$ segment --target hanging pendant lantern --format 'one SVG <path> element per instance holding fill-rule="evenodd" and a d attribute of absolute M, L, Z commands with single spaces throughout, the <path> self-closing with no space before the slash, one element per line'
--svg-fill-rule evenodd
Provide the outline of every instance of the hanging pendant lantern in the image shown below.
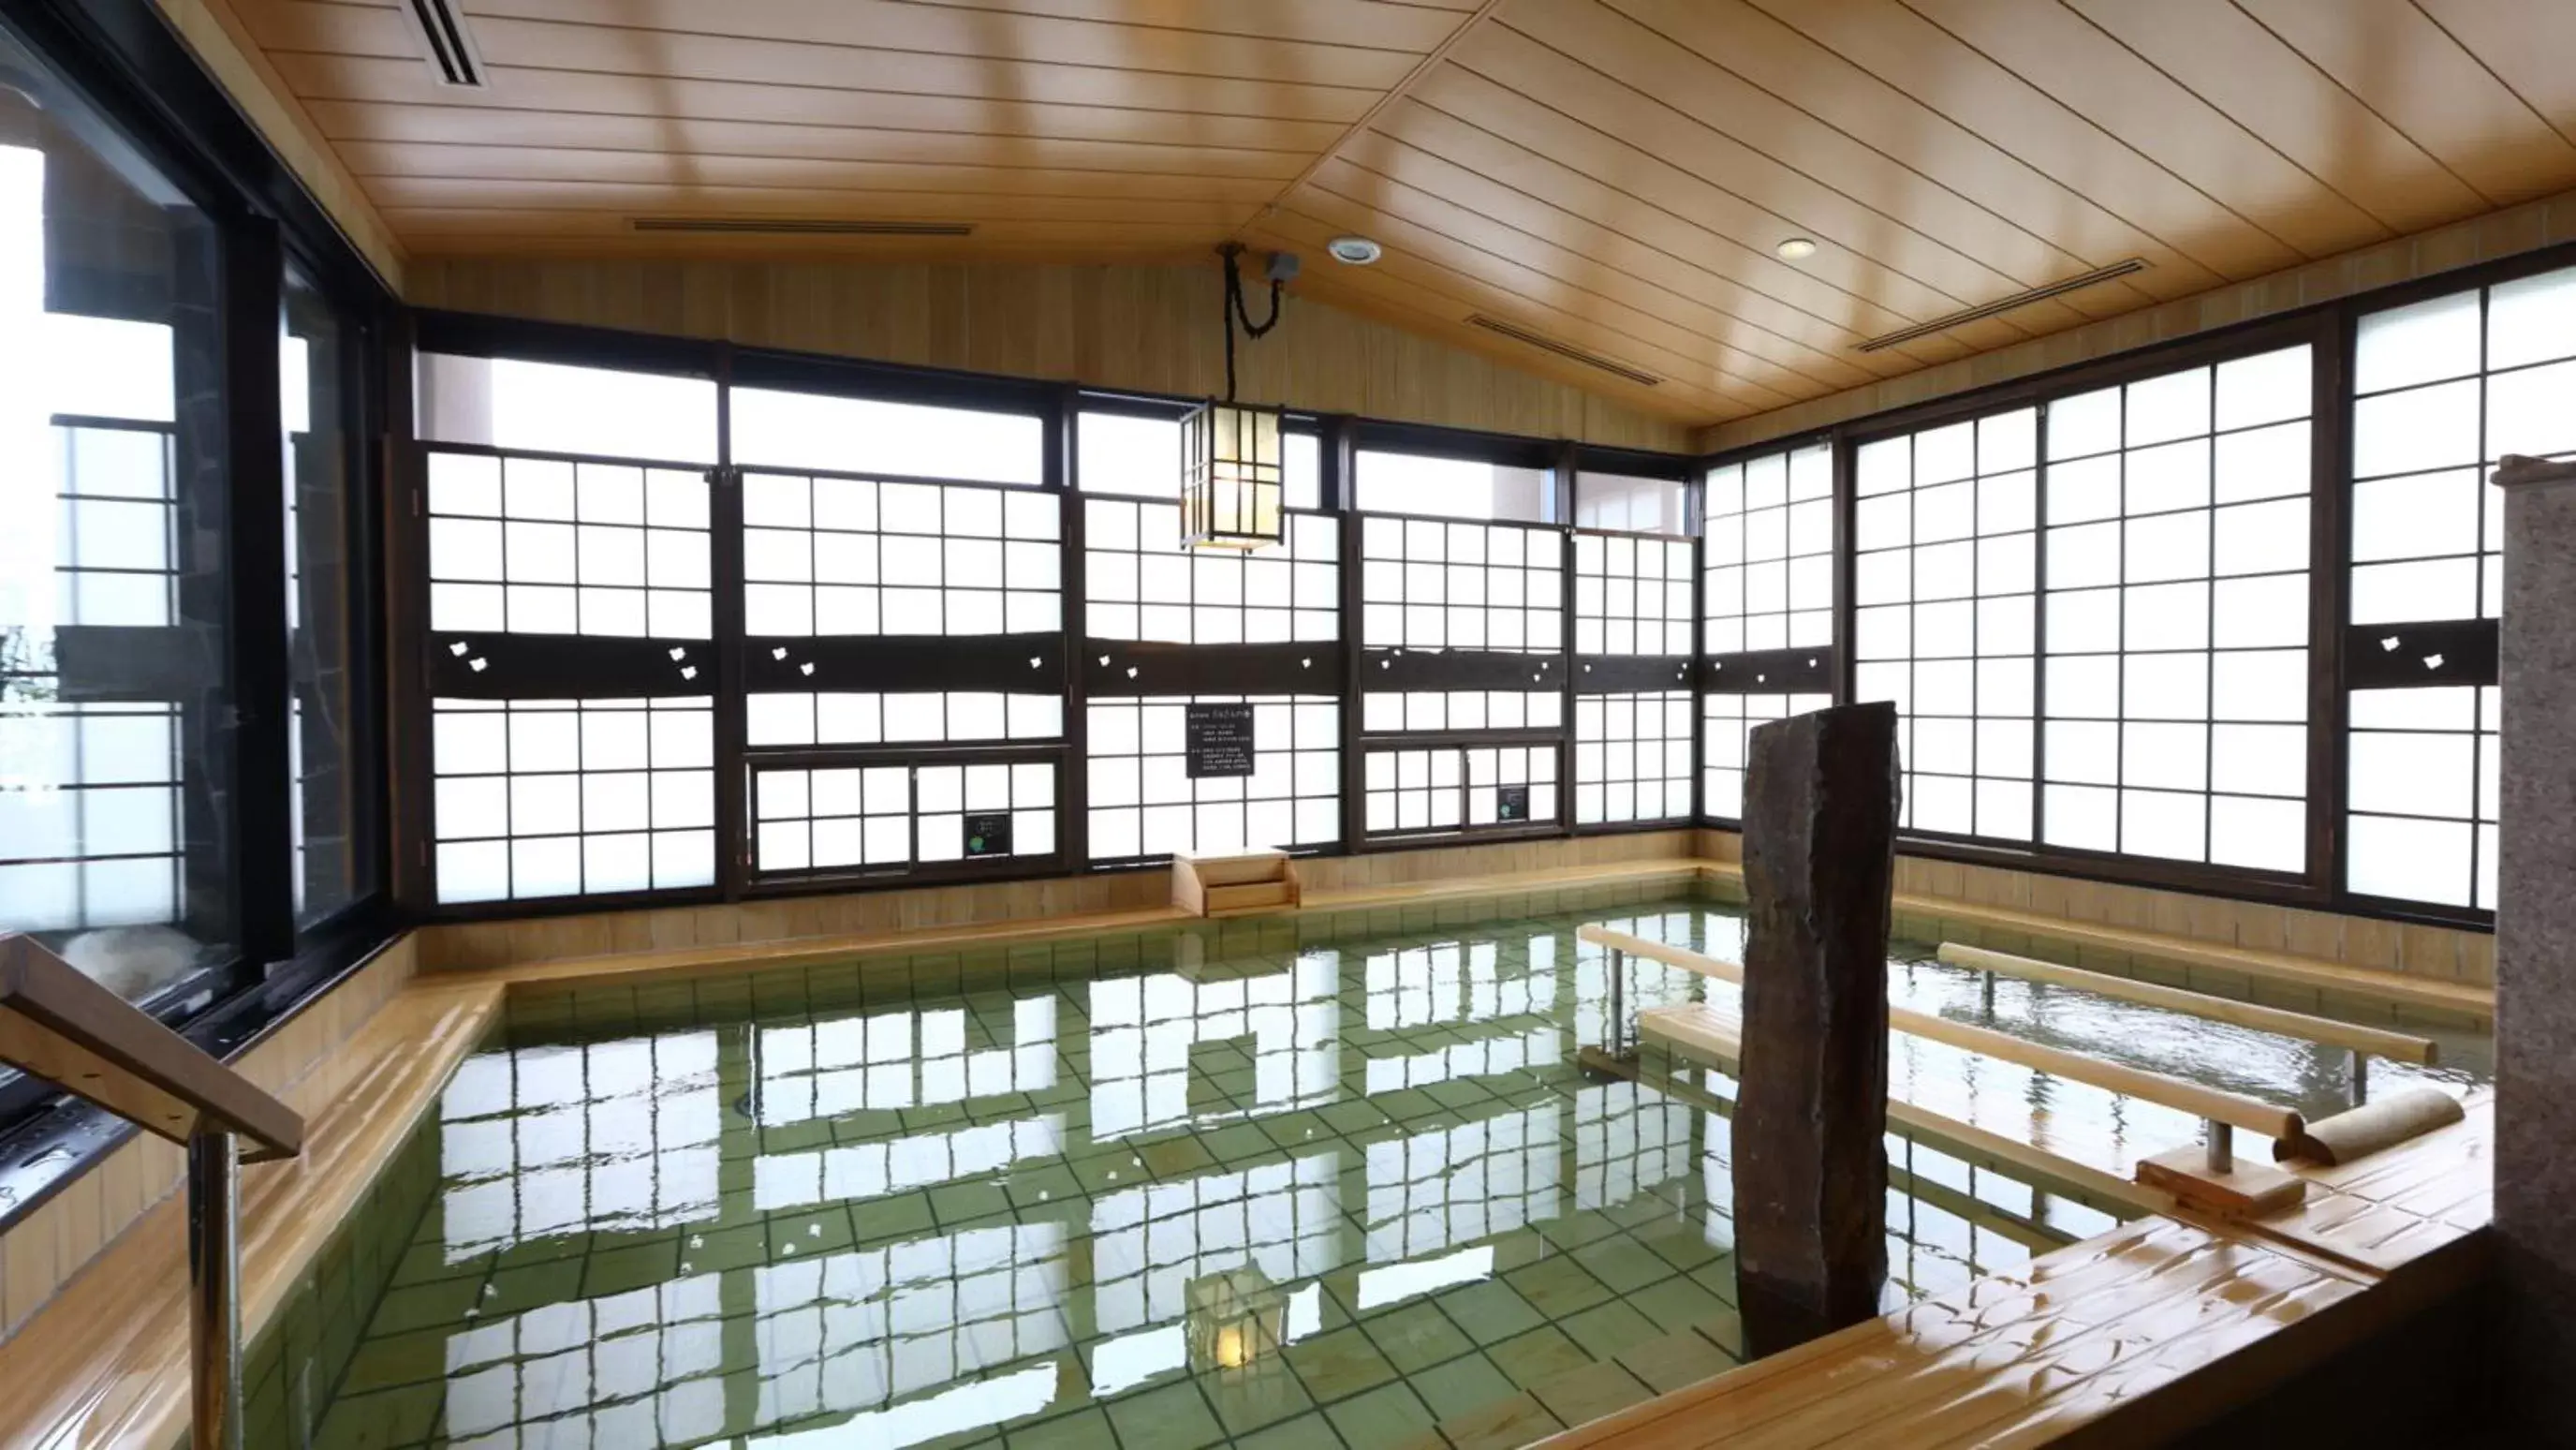
<path fill-rule="evenodd" d="M 1224 317 L 1226 345 L 1227 391 L 1224 400 L 1210 399 L 1182 419 L 1180 501 L 1182 542 L 1185 548 L 1224 548 L 1249 551 L 1283 543 L 1285 534 L 1284 408 L 1235 401 L 1234 328 L 1239 315 L 1247 332 L 1257 339 L 1278 322 L 1281 280 L 1294 271 L 1293 258 L 1274 257 L 1270 268 L 1271 304 L 1268 318 L 1256 327 L 1245 314 L 1238 264 L 1240 245 L 1220 247 L 1225 269 Z"/>
<path fill-rule="evenodd" d="M 1248 550 L 1279 544 L 1284 538 L 1284 464 L 1282 448 L 1284 409 L 1212 400 L 1191 411 L 1182 421 L 1183 476 L 1180 501 L 1183 542 L 1188 547 L 1219 547 Z"/>

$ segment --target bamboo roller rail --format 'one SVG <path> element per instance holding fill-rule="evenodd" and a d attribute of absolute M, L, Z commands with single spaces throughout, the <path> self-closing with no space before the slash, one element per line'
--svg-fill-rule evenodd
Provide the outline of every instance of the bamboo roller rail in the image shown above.
<path fill-rule="evenodd" d="M 2192 1116 L 2280 1139 L 2294 1137 L 2304 1126 L 2300 1114 L 2249 1097 L 2178 1078 L 2036 1043 L 2001 1032 L 1893 1006 L 1889 1008 L 1890 1028 L 2017 1064 L 2055 1076 L 2183 1111 Z M 1741 986 L 1743 966 L 1594 924 L 1584 924 L 1576 932 L 1578 939 Z"/>
<path fill-rule="evenodd" d="M 2215 996 L 2210 994 L 1953 943 L 1941 944 L 1937 959 L 1951 965 L 2047 984 L 2066 986 L 2110 997 L 2414 1064 L 2430 1064 L 2437 1060 L 2437 1044 L 2420 1036 Z"/>

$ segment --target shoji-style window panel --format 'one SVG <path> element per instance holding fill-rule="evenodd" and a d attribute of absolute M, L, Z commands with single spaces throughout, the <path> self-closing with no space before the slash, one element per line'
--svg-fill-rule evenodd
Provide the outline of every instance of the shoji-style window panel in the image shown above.
<path fill-rule="evenodd" d="M 1372 834 L 1447 833 L 1552 821 L 1557 818 L 1557 745 L 1551 744 L 1372 748 L 1364 756 L 1365 828 Z"/>
<path fill-rule="evenodd" d="M 1370 733 L 1425 732 L 1492 729 L 1556 729 L 1563 724 L 1563 695 L 1561 690 L 1371 690 L 1363 696 L 1363 729 Z"/>
<path fill-rule="evenodd" d="M 1179 510 L 1175 503 L 1096 498 L 1085 500 L 1085 634 L 1097 638 L 1213 645 L 1338 639 L 1340 521 L 1329 514 L 1290 513 L 1287 548 L 1249 552 L 1218 549 L 1184 550 L 1179 541 Z"/>
<path fill-rule="evenodd" d="M 1087 706 L 1089 853 L 1093 860 L 1124 860 L 1185 852 L 1201 854 L 1333 846 L 1340 839 L 1340 703 L 1328 696 L 1204 696 L 1093 699 Z M 1187 713 L 1191 704 L 1251 704 L 1254 708 L 1254 772 L 1250 777 L 1190 777 L 1186 771 Z"/>
<path fill-rule="evenodd" d="M 1830 706 L 1830 694 L 1734 694 L 1708 693 L 1701 695 L 1702 814 L 1719 820 L 1736 821 L 1741 815 L 1751 732 L 1758 725 Z"/>
<path fill-rule="evenodd" d="M 750 472 L 743 475 L 745 633 L 755 637 L 940 635 L 949 637 L 1052 632 L 1062 627 L 1059 501 L 1053 494 L 982 486 Z"/>
<path fill-rule="evenodd" d="M 1574 650 L 1579 655 L 1690 655 L 1693 635 L 1692 550 L 1688 540 L 1575 532 L 1574 537 L 1576 608 Z"/>
<path fill-rule="evenodd" d="M 2047 412 L 2047 655 L 2044 840 L 2058 846 L 2286 872 L 2304 869 L 2310 531 L 2311 352 L 2305 345 L 2163 375 L 2050 403 Z"/>
<path fill-rule="evenodd" d="M 973 859 L 1043 858 L 1056 854 L 1057 764 L 1052 760 L 984 760 L 959 763 L 855 762 L 845 765 L 756 765 L 751 772 L 755 872 L 763 876 L 890 870 Z"/>
<path fill-rule="evenodd" d="M 703 470 L 603 460 L 455 451 L 434 447 L 427 453 L 427 500 L 432 631 L 436 632 L 588 635 L 697 640 L 712 637 L 708 483 Z"/>
<path fill-rule="evenodd" d="M 1855 699 L 1894 701 L 1900 708 L 1899 744 L 1904 766 L 1904 826 L 1913 831 L 2017 840 L 2031 837 L 2035 636 L 2037 411 L 2028 408 L 1862 444 L 1856 452 L 1854 625 Z"/>
<path fill-rule="evenodd" d="M 2564 459 L 2576 453 L 2576 267 L 2363 315 L 2358 322 L 2354 371 L 2347 677 L 2346 888 L 2361 895 L 2491 911 L 2495 904 L 2497 751 L 2495 624 L 2502 602 L 2502 500 L 2486 475 L 2504 454 Z"/>
<path fill-rule="evenodd" d="M 1553 653 L 1563 648 L 1564 532 L 1553 528 L 1379 517 L 1362 519 L 1363 644 L 1373 647 Z"/>
<path fill-rule="evenodd" d="M 747 696 L 746 743 L 754 747 L 774 747 L 971 742 L 1058 739 L 1064 734 L 1062 695 L 981 691 L 898 691 L 880 694 L 860 692 L 756 693 Z"/>
<path fill-rule="evenodd" d="M 1833 644 L 1833 570 L 1832 449 L 1820 444 L 1717 467 L 1706 474 L 1703 513 L 1703 652 L 1714 657 L 1797 647 L 1824 647 Z"/>
<path fill-rule="evenodd" d="M 706 886 L 715 881 L 714 782 L 710 699 L 562 700 L 438 700 L 433 702 L 434 834 L 438 898 L 447 904 Z"/>
<path fill-rule="evenodd" d="M 1578 696 L 1575 701 L 1575 819 L 1578 825 L 1639 822 L 1686 817 L 1691 814 L 1692 725 L 1690 692 L 1674 690 Z"/>
<path fill-rule="evenodd" d="M 1081 492 L 1142 498 L 1176 505 L 1181 473 L 1179 416 L 1086 411 L 1078 419 L 1075 485 Z M 1281 436 L 1285 506 L 1293 510 L 1312 510 L 1321 506 L 1321 455 L 1319 435 L 1293 427 Z"/>
<path fill-rule="evenodd" d="M 2484 910 L 2495 909 L 2500 782 L 2499 689 L 2491 685 L 2353 691 L 2348 702 L 2347 888 L 2358 894 Z"/>

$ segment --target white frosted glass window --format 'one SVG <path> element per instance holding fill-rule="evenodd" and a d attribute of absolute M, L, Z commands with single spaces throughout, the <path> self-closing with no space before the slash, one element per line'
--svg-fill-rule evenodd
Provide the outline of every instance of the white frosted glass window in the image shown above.
<path fill-rule="evenodd" d="M 1028 485 L 1041 483 L 1043 472 L 1043 422 L 1038 416 L 736 386 L 730 394 L 733 457 L 744 465 L 776 470 L 815 469 L 846 473 Z"/>
<path fill-rule="evenodd" d="M 1290 512 L 1285 546 L 1254 551 L 1184 550 L 1179 541 L 1179 511 L 1176 503 L 1093 497 L 1079 502 L 1085 513 L 1086 633 L 1093 638 L 1215 644 L 1329 641 L 1338 638 L 1341 522 L 1330 514 Z"/>
<path fill-rule="evenodd" d="M 1897 702 L 1906 830 L 2027 841 L 2031 829 L 2035 618 L 2038 410 L 2019 410 L 1861 445 L 1857 503 L 1865 522 L 1856 532 L 1856 699 Z M 2065 543 L 2053 542 L 2048 568 L 2118 583 L 2118 553 L 2076 535 L 2073 549 L 2090 549 L 2092 563 L 2080 566 Z M 2053 466 L 2050 507 L 2077 509 L 2090 488 L 2081 475 L 2061 480 Z M 2109 426 L 2119 422 L 2115 397 Z"/>
<path fill-rule="evenodd" d="M 689 888 L 713 884 L 715 867 L 712 701 L 702 697 L 646 700 L 436 700 L 432 717 L 433 821 L 438 898 L 442 904 Z"/>
<path fill-rule="evenodd" d="M 701 471 L 433 450 L 426 458 L 432 630 L 699 639 L 712 638 L 708 486 Z M 773 561 L 804 536 L 747 530 L 747 549 L 773 574 L 789 566 Z"/>
<path fill-rule="evenodd" d="M 717 462 L 717 388 L 713 380 L 507 359 L 421 353 L 414 360 L 416 434 L 423 440 L 521 452 L 567 454 L 705 466 Z M 736 390 L 736 440 L 739 448 L 742 390 Z"/>
<path fill-rule="evenodd" d="M 2306 611 L 2311 551 L 2310 348 L 2299 346 L 2164 375 L 2049 405 L 2048 645 L 2042 836 L 2047 845 L 2287 872 L 2304 870 Z"/>
<path fill-rule="evenodd" d="M 2502 600 L 2502 499 L 2486 477 L 2505 453 L 2560 459 L 2576 456 L 2576 361 L 2576 268 L 2561 269 L 2363 316 L 2353 386 L 2355 430 L 2350 486 L 2351 540 L 2346 622 L 2361 627 L 2495 619 Z M 2359 894 L 2452 907 L 2494 908 L 2496 806 L 2483 782 L 2493 775 L 2499 746 L 2493 687 L 2477 679 L 2460 686 L 2356 690 L 2348 696 L 2346 888 Z"/>
<path fill-rule="evenodd" d="M 1692 635 L 1692 550 L 1687 540 L 1576 532 L 1574 539 L 1576 601 L 1574 650 L 1579 655 L 1690 655 Z M 1476 581 L 1472 577 L 1461 582 L 1471 589 Z"/>
<path fill-rule="evenodd" d="M 1705 476 L 1702 543 L 1703 653 L 1721 655 L 1796 647 L 1826 647 L 1833 643 L 1833 517 L 1831 448 L 1818 444 L 1714 468 Z M 1906 544 L 1910 518 L 1901 498 L 1864 500 L 1859 533 L 1865 544 Z"/>
<path fill-rule="evenodd" d="M 1689 693 L 1674 691 L 1578 696 L 1575 702 L 1574 759 L 1575 823 L 1579 824 L 1651 821 L 1691 815 L 1692 728 Z"/>
<path fill-rule="evenodd" d="M 1702 716 L 1701 751 L 1702 815 L 1730 822 L 1740 818 L 1751 731 L 1762 724 L 1823 708 L 1832 702 L 1828 694 L 1732 694 L 1708 693 L 1700 696 Z"/>
<path fill-rule="evenodd" d="M 1097 862 L 1184 853 L 1210 855 L 1261 849 L 1306 849 L 1332 846 L 1340 841 L 1340 703 L 1328 696 L 1258 697 L 1208 695 L 1192 697 L 1095 698 L 1088 703 L 1088 853 Z M 1190 704 L 1248 704 L 1254 708 L 1254 772 L 1249 777 L 1188 777 L 1186 756 L 1186 716 Z"/>
<path fill-rule="evenodd" d="M 1681 534 L 1685 526 L 1684 503 L 1686 488 L 1680 480 L 1588 471 L 1576 474 L 1576 527 L 1642 533 Z"/>
<path fill-rule="evenodd" d="M 751 809 L 754 871 L 762 874 L 821 875 L 903 870 L 917 863 L 1045 857 L 1056 853 L 1056 764 L 1051 761 L 993 762 L 965 765 L 920 765 L 855 761 L 847 766 L 823 768 L 754 767 Z"/>
<path fill-rule="evenodd" d="M 1058 497 L 985 486 L 748 472 L 742 475 L 745 633 L 755 638 L 786 636 L 980 635 L 1050 633 L 1062 629 Z"/>
<path fill-rule="evenodd" d="M 1556 522 L 1555 475 L 1549 470 L 1419 454 L 1363 449 L 1355 454 L 1357 507 L 1364 512 L 1487 521 Z"/>
<path fill-rule="evenodd" d="M 1369 749 L 1363 763 L 1364 830 L 1369 836 L 1445 834 L 1555 824 L 1559 817 L 1556 745 Z"/>

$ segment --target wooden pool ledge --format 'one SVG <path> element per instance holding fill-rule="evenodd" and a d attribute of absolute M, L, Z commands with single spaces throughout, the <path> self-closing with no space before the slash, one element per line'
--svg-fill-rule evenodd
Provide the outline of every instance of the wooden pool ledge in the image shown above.
<path fill-rule="evenodd" d="M 2486 1272 L 2492 1182 L 2493 1102 L 2477 1094 L 2463 1122 L 2344 1167 L 2299 1169 L 2311 1186 L 2305 1204 L 2260 1220 L 2234 1224 L 2156 1213 L 1958 1290 L 1565 1431 L 1543 1442 L 1544 1450 L 1779 1450 L 2030 1446 L 2062 1441 L 2090 1446 L 2151 1446 L 2236 1408 L 2321 1361 L 2472 1285 Z"/>

